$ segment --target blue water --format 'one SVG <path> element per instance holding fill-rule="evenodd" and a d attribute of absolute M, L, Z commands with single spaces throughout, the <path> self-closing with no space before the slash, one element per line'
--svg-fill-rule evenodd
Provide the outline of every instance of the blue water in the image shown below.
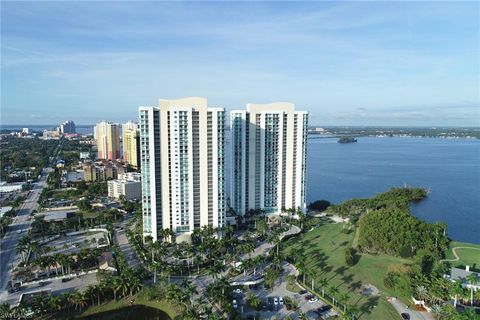
<path fill-rule="evenodd" d="M 0 124 L 0 130 L 4 129 L 13 130 L 20 130 L 23 128 L 28 128 L 32 131 L 42 132 L 44 130 L 55 130 L 55 128 L 59 125 L 8 125 Z M 76 125 L 76 132 L 80 134 L 93 134 L 93 125 Z"/>
<path fill-rule="evenodd" d="M 427 188 L 431 191 L 426 199 L 412 206 L 412 212 L 418 217 L 427 221 L 443 221 L 447 223 L 449 236 L 456 240 L 480 243 L 480 141 L 463 139 L 403 138 L 372 138 L 358 138 L 358 143 L 340 144 L 334 139 L 309 139 L 307 162 L 307 202 L 319 199 L 326 199 L 334 203 L 357 197 L 371 197 L 392 187 L 408 185 Z"/>

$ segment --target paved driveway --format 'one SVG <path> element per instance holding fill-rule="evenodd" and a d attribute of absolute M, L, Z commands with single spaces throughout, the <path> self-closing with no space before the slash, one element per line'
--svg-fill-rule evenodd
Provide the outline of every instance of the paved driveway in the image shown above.
<path fill-rule="evenodd" d="M 399 314 L 404 313 L 406 313 L 410 315 L 410 319 L 413 320 L 435 320 L 435 317 L 431 314 L 427 312 L 419 312 L 411 309 L 407 307 L 404 303 L 397 299 L 393 298 L 392 297 L 391 303 L 398 312 Z"/>

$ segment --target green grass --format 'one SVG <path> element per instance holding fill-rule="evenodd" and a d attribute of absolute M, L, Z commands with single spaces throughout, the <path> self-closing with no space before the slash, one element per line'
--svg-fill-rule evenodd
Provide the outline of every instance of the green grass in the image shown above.
<path fill-rule="evenodd" d="M 409 260 L 383 255 L 374 256 L 366 254 L 358 254 L 357 263 L 352 267 L 347 267 L 345 263 L 345 249 L 352 245 L 355 232 L 347 234 L 342 231 L 343 227 L 341 223 L 327 223 L 311 231 L 289 240 L 283 246 L 283 251 L 300 250 L 305 254 L 307 268 L 316 271 L 316 281 L 323 277 L 329 281 L 327 288 L 333 285 L 337 287 L 339 291 L 338 296 L 343 293 L 347 293 L 351 296 L 347 304 L 356 305 L 360 312 L 360 319 L 365 320 L 372 319 L 400 319 L 399 315 L 395 310 L 386 300 L 386 296 L 396 296 L 405 300 L 409 297 L 400 297 L 394 292 L 386 288 L 383 283 L 383 279 L 390 267 L 400 267 L 411 262 Z M 361 294 L 361 285 L 371 284 L 381 291 L 379 295 L 366 297 Z M 322 291 L 318 287 L 317 292 Z"/>
<path fill-rule="evenodd" d="M 115 301 L 110 301 L 99 306 L 94 306 L 90 307 L 76 317 L 81 319 L 89 316 L 105 312 L 119 309 L 130 306 L 130 302 L 131 298 L 126 299 L 122 299 Z M 136 295 L 134 299 L 135 300 L 134 305 L 143 305 L 159 309 L 166 313 L 173 320 L 177 314 L 174 309 L 173 305 L 163 300 L 157 301 L 150 301 Z"/>
<path fill-rule="evenodd" d="M 473 249 L 456 249 L 456 252 L 460 259 L 459 261 L 451 261 L 452 266 L 458 267 L 468 265 L 472 267 L 475 265 L 475 269 L 480 269 L 480 244 L 475 244 L 456 241 L 451 241 L 449 246 L 449 250 L 446 255 L 446 259 L 455 259 L 452 249 L 456 247 L 468 247 Z"/>
<path fill-rule="evenodd" d="M 287 282 L 286 287 L 287 290 L 294 293 L 298 293 L 302 290 L 301 289 L 297 284 L 293 283 L 291 283 Z"/>

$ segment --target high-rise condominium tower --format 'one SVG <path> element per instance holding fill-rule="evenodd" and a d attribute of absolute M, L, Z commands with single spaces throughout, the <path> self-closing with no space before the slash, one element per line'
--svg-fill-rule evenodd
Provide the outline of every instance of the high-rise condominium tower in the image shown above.
<path fill-rule="evenodd" d="M 138 168 L 140 163 L 139 154 L 139 140 L 138 127 L 136 123 L 130 121 L 122 125 L 122 131 L 123 153 L 123 159 L 134 168 Z"/>
<path fill-rule="evenodd" d="M 120 150 L 119 129 L 118 125 L 104 121 L 102 121 L 95 126 L 94 131 L 94 135 L 96 140 L 98 151 L 98 159 L 107 159 L 114 160 L 120 158 Z"/>
<path fill-rule="evenodd" d="M 58 129 L 62 134 L 72 134 L 76 133 L 76 128 L 75 123 L 71 120 L 67 120 L 69 121 L 66 121 L 59 126 Z"/>
<path fill-rule="evenodd" d="M 223 108 L 207 108 L 207 99 L 194 97 L 175 100 L 159 100 L 158 107 L 139 107 L 140 142 L 142 177 L 143 237 L 151 235 L 155 241 L 161 229 L 170 229 L 179 235 L 207 225 L 215 227 L 223 226 L 225 222 L 224 151 L 225 146 L 224 133 L 224 124 L 225 112 Z"/>
<path fill-rule="evenodd" d="M 248 104 L 246 110 L 235 110 L 231 112 L 232 172 L 232 178 L 230 198 L 230 204 L 237 213 L 242 215 L 252 209 L 264 209 L 266 213 L 279 213 L 284 209 L 298 209 L 305 210 L 306 156 L 308 121 L 308 113 L 303 111 L 295 111 L 293 103 L 278 103 L 266 104 Z"/>

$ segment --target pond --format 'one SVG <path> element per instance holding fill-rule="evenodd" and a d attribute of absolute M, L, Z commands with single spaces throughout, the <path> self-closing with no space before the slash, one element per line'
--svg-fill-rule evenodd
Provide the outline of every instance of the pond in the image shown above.
<path fill-rule="evenodd" d="M 170 317 L 166 313 L 161 310 L 154 308 L 146 306 L 140 305 L 135 305 L 101 313 L 86 317 L 83 319 L 96 320 L 170 320 Z"/>

